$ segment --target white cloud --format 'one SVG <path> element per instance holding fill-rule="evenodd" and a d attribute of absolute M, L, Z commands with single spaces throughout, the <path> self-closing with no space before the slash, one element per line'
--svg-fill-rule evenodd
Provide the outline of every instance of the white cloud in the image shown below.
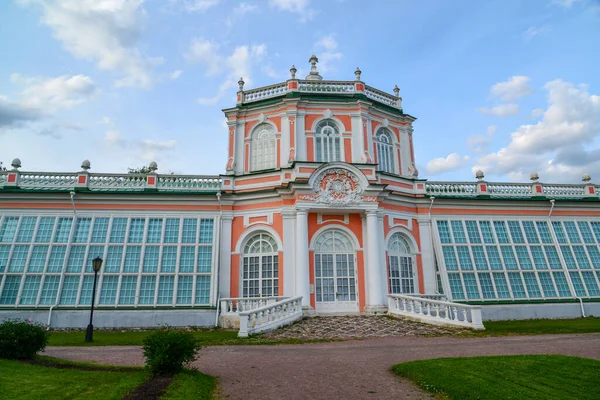
<path fill-rule="evenodd" d="M 11 74 L 11 80 L 13 83 L 26 85 L 20 94 L 23 104 L 27 106 L 50 112 L 65 108 L 71 108 L 74 106 L 90 100 L 97 95 L 100 91 L 93 81 L 89 76 L 82 75 L 68 76 L 66 75 L 53 78 L 28 77 L 24 77 L 19 74 Z"/>
<path fill-rule="evenodd" d="M 544 114 L 544 109 L 538 108 L 535 109 L 531 111 L 531 116 L 534 118 L 538 118 Z"/>
<path fill-rule="evenodd" d="M 530 27 L 526 30 L 522 34 L 525 41 L 529 41 L 530 40 L 536 36 L 549 32 L 550 29 L 546 26 L 541 26 L 543 27 Z"/>
<path fill-rule="evenodd" d="M 574 4 L 581 2 L 583 0 L 552 0 L 552 4 L 554 4 L 561 7 L 568 8 L 569 8 Z"/>
<path fill-rule="evenodd" d="M 577 85 L 559 80 L 554 80 L 545 84 L 548 104 L 540 121 L 533 125 L 521 125 L 511 135 L 510 143 L 496 152 L 487 154 L 478 159 L 473 167 L 473 171 L 480 169 L 489 174 L 508 175 L 511 179 L 520 180 L 524 179 L 534 170 L 547 182 L 558 181 L 576 182 L 584 171 L 596 177 L 600 175 L 600 149 L 597 145 L 600 134 L 600 96 L 590 94 L 585 85 Z"/>
<path fill-rule="evenodd" d="M 220 2 L 220 0 L 195 0 L 193 1 L 183 1 L 184 7 L 188 12 L 203 12 L 213 7 L 217 6 Z"/>
<path fill-rule="evenodd" d="M 469 155 L 461 156 L 457 153 L 452 153 L 445 157 L 441 157 L 430 160 L 427 165 L 426 169 L 429 174 L 438 174 L 443 172 L 447 172 L 458 168 L 466 164 L 469 160 Z"/>
<path fill-rule="evenodd" d="M 531 79 L 526 76 L 512 76 L 507 81 L 494 84 L 491 89 L 491 95 L 504 101 L 513 102 L 523 96 L 535 92 L 528 84 Z"/>
<path fill-rule="evenodd" d="M 336 69 L 331 65 L 336 61 L 340 61 L 343 57 L 343 53 L 338 51 L 338 44 L 333 35 L 330 34 L 322 37 L 316 42 L 315 46 L 317 50 L 317 54 L 319 59 L 318 69 L 321 74 L 331 71 Z"/>
<path fill-rule="evenodd" d="M 146 14 L 142 4 L 142 0 L 80 0 L 76 1 L 66 0 L 49 1 L 45 0 L 22 0 L 21 3 L 28 5 L 33 3 L 41 6 L 43 11 L 42 22 L 51 28 L 55 37 L 63 43 L 64 48 L 76 57 L 94 62 L 98 68 L 115 72 L 121 77 L 116 81 L 117 86 L 149 87 L 153 82 L 153 68 L 162 62 L 162 58 L 153 58 L 147 57 L 137 48 Z"/>
<path fill-rule="evenodd" d="M 148 139 L 136 139 L 130 140 L 124 139 L 121 133 L 118 130 L 112 129 L 105 132 L 104 139 L 107 145 L 114 150 L 123 151 L 134 157 L 135 161 L 139 162 L 148 163 L 163 158 L 167 154 L 174 150 L 177 144 L 176 140 L 159 141 Z"/>
<path fill-rule="evenodd" d="M 310 0 L 269 0 L 270 6 L 275 8 L 281 11 L 286 11 L 294 13 L 300 15 L 300 21 L 304 22 L 308 21 L 312 19 L 316 13 L 316 11 L 310 8 Z"/>
<path fill-rule="evenodd" d="M 485 150 L 489 145 L 491 141 L 497 130 L 497 125 L 490 125 L 487 129 L 485 134 L 481 135 L 475 135 L 468 138 L 467 143 L 472 152 L 481 152 Z"/>
<path fill-rule="evenodd" d="M 519 108 L 517 104 L 511 103 L 506 104 L 502 104 L 488 108 L 483 107 L 478 110 L 483 114 L 492 115 L 498 117 L 504 117 L 512 115 L 519 113 Z"/>
<path fill-rule="evenodd" d="M 188 61 L 205 65 L 207 68 L 206 75 L 214 75 L 220 72 L 221 70 L 222 57 L 218 54 L 219 46 L 203 38 L 194 38 L 191 42 L 188 51 L 183 55 Z"/>
<path fill-rule="evenodd" d="M 243 18 L 246 14 L 258 10 L 258 6 L 256 5 L 245 3 L 243 2 L 234 7 L 233 11 L 234 15 L 238 16 L 239 18 Z"/>
<path fill-rule="evenodd" d="M 176 70 L 169 74 L 169 78 L 172 80 L 175 80 L 179 78 L 183 72 L 182 70 Z"/>

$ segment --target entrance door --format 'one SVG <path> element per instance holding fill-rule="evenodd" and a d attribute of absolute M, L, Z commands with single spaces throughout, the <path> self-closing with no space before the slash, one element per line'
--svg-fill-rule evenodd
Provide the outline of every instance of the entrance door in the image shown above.
<path fill-rule="evenodd" d="M 356 292 L 356 275 L 355 256 L 351 240 L 345 233 L 335 230 L 324 232 L 318 239 L 315 248 L 315 280 L 316 312 L 358 312 L 358 304 Z"/>

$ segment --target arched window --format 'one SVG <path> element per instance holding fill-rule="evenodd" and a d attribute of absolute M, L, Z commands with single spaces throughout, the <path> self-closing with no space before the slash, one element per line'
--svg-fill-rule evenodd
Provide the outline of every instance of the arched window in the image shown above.
<path fill-rule="evenodd" d="M 315 160 L 318 162 L 324 162 L 341 161 L 341 139 L 339 130 L 336 124 L 331 120 L 322 120 L 317 126 L 315 132 L 316 143 L 315 144 Z"/>
<path fill-rule="evenodd" d="M 411 246 L 406 238 L 399 233 L 394 233 L 389 241 L 388 250 L 389 284 L 389 289 L 391 294 L 404 293 L 415 293 L 414 257 L 414 253 Z"/>
<path fill-rule="evenodd" d="M 393 152 L 392 137 L 388 129 L 382 128 L 377 131 L 376 138 L 376 144 L 378 159 L 379 166 L 379 170 L 384 172 L 395 173 Z"/>
<path fill-rule="evenodd" d="M 252 142 L 251 155 L 251 171 L 256 171 L 274 168 L 276 168 L 276 141 L 274 128 L 268 124 L 261 124 L 253 131 L 251 142 Z"/>
<path fill-rule="evenodd" d="M 242 297 L 278 296 L 278 252 L 277 245 L 272 236 L 266 233 L 257 233 L 248 240 L 243 250 L 242 275 Z"/>

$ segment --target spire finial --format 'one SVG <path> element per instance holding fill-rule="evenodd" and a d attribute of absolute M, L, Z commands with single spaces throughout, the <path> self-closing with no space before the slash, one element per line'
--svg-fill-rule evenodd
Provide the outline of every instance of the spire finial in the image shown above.
<path fill-rule="evenodd" d="M 239 91 L 243 91 L 243 88 L 245 83 L 242 77 L 241 77 L 239 81 L 238 82 L 239 87 Z"/>
<path fill-rule="evenodd" d="M 399 97 L 399 94 L 400 90 L 398 86 L 396 85 L 395 84 L 393 91 L 396 97 Z"/>
<path fill-rule="evenodd" d="M 297 77 L 295 77 L 297 70 L 295 67 L 295 65 L 292 65 L 291 69 L 290 67 L 291 79 L 295 79 Z"/>
<path fill-rule="evenodd" d="M 309 75 L 305 78 L 308 80 L 322 80 L 323 78 L 319 75 L 316 64 L 318 63 L 318 59 L 316 55 L 313 54 L 310 58 L 309 61 L 311 65 L 311 69 Z"/>
<path fill-rule="evenodd" d="M 361 75 L 362 71 L 357 67 L 355 71 L 355 76 L 357 81 L 360 81 L 361 79 Z"/>

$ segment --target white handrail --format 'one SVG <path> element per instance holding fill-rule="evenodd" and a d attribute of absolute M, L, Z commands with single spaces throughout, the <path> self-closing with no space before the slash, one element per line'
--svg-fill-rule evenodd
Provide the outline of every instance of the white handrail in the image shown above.
<path fill-rule="evenodd" d="M 481 306 L 469 305 L 445 301 L 433 300 L 425 298 L 413 296 L 397 294 L 392 294 L 388 296 L 388 313 L 394 315 L 403 316 L 417 319 L 423 322 L 434 324 L 460 326 L 478 330 L 485 330 L 482 320 Z"/>
<path fill-rule="evenodd" d="M 302 296 L 298 296 L 279 301 L 248 311 L 239 312 L 240 322 L 240 329 L 237 337 L 247 337 L 250 335 L 278 328 L 279 327 L 290 324 L 295 321 L 302 318 L 303 314 L 302 309 Z"/>
<path fill-rule="evenodd" d="M 238 298 L 220 298 L 221 315 L 237 315 L 241 312 L 251 310 L 290 298 L 286 296 L 270 296 L 268 297 Z"/>

